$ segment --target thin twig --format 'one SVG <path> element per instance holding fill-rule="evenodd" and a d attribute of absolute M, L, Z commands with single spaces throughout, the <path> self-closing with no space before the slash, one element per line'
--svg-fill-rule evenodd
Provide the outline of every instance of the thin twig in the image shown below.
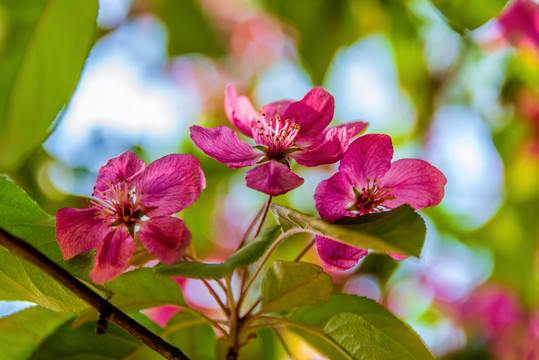
<path fill-rule="evenodd" d="M 200 310 L 189 307 L 185 307 L 185 311 L 186 310 L 202 318 L 211 325 L 213 326 L 222 332 L 225 336 L 229 335 L 227 331 L 221 326 L 219 325 L 218 321 L 214 320 L 210 318 Z"/>
<path fill-rule="evenodd" d="M 262 228 L 270 206 L 272 200 L 272 196 L 270 195 L 269 195 L 267 200 L 265 203 L 264 209 L 261 217 L 259 223 L 258 227 L 253 237 L 254 238 L 256 238 L 260 232 Z"/>
<path fill-rule="evenodd" d="M 201 279 L 201 280 L 207 288 L 211 295 L 215 300 L 225 315 L 227 315 L 229 314 L 229 310 L 228 309 L 223 303 L 220 299 L 219 296 L 212 287 L 207 280 L 203 279 Z"/>
<path fill-rule="evenodd" d="M 315 243 L 315 238 L 313 237 L 306 247 L 302 250 L 302 251 L 294 260 L 294 262 L 298 262 L 310 249 Z"/>
<path fill-rule="evenodd" d="M 271 255 L 275 249 L 279 246 L 281 242 L 294 233 L 301 232 L 301 229 L 291 229 L 280 235 L 273 243 L 269 249 L 265 254 L 264 258 L 260 261 L 255 271 L 247 284 L 244 289 L 242 289 L 240 296 L 238 300 L 238 304 L 237 306 L 239 310 L 243 301 L 244 300 L 249 289 L 252 286 L 260 272 Z"/>
<path fill-rule="evenodd" d="M 256 237 L 261 228 L 261 224 L 263 224 L 266 215 L 273 196 L 269 195 L 266 201 L 257 213 L 249 225 L 246 231 L 243 236 L 239 246 L 238 249 L 242 248 L 249 239 L 252 231 L 262 214 L 264 214 L 264 215 L 261 220 L 257 230 L 257 234 L 254 236 Z"/>
<path fill-rule="evenodd" d="M 143 326 L 114 306 L 81 282 L 65 270 L 25 241 L 13 236 L 0 228 L 0 244 L 16 256 L 26 260 L 39 268 L 75 294 L 94 308 L 101 314 L 110 315 L 108 320 L 119 326 L 166 358 L 176 360 L 188 360 L 187 356 L 177 348 L 173 346 Z"/>

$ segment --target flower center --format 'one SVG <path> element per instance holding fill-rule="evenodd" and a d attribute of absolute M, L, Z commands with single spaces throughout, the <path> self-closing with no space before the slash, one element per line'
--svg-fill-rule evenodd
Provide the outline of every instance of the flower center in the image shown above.
<path fill-rule="evenodd" d="M 289 119 L 282 121 L 280 116 L 276 114 L 274 118 L 266 119 L 266 114 L 262 114 L 262 119 L 257 121 L 257 130 L 254 136 L 257 143 L 264 147 L 263 151 L 266 153 L 269 159 L 273 159 L 280 160 L 284 158 L 290 148 L 294 147 L 296 143 L 295 138 L 300 130 L 300 126 L 296 124 Z"/>
<path fill-rule="evenodd" d="M 129 227 L 135 224 L 136 221 L 142 217 L 142 210 L 140 204 L 141 194 L 136 194 L 135 188 L 129 188 L 126 180 L 117 180 L 117 182 L 108 181 L 107 184 L 109 188 L 107 192 L 102 192 L 102 199 L 96 199 L 89 200 L 97 210 L 96 219 L 102 219 L 103 222 L 111 226 L 116 226 L 122 223 Z M 95 186 L 93 195 L 95 196 Z"/>
<path fill-rule="evenodd" d="M 384 206 L 383 203 L 388 200 L 392 200 L 396 198 L 395 196 L 389 195 L 390 191 L 390 186 L 380 187 L 377 183 L 377 178 L 372 181 L 367 178 L 367 186 L 360 190 L 353 188 L 354 193 L 357 201 L 349 207 L 347 211 L 357 211 L 358 216 L 370 213 L 380 212 L 384 210 Z"/>

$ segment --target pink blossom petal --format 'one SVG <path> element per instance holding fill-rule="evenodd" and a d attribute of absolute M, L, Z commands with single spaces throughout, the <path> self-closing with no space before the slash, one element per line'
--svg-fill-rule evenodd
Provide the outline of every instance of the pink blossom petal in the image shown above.
<path fill-rule="evenodd" d="M 137 236 L 140 241 L 147 249 L 150 253 L 158 257 L 161 262 L 169 265 L 177 262 L 181 259 L 191 240 L 191 234 L 186 228 L 183 220 L 169 216 L 155 217 L 138 223 L 139 229 Z"/>
<path fill-rule="evenodd" d="M 227 127 L 223 126 L 212 128 L 204 128 L 198 125 L 190 126 L 191 138 L 197 147 L 207 155 L 226 165 L 230 168 L 239 168 L 252 165 L 256 163 L 259 157 L 261 157 L 265 154 L 256 151 L 247 143 L 240 140 L 236 132 Z"/>
<path fill-rule="evenodd" d="M 137 246 L 128 232 L 126 226 L 120 225 L 108 233 L 102 242 L 96 247 L 96 256 L 94 260 L 94 268 L 89 275 L 90 279 L 95 283 L 102 284 L 111 280 L 122 273 L 126 268 Z"/>
<path fill-rule="evenodd" d="M 263 114 L 268 121 L 271 118 L 275 118 L 276 115 L 279 115 L 282 119 L 283 117 L 285 112 L 288 108 L 291 103 L 292 105 L 292 101 L 288 100 L 281 100 L 283 101 L 279 101 L 264 105 L 262 109 L 261 110 L 261 114 Z"/>
<path fill-rule="evenodd" d="M 387 253 L 389 256 L 396 260 L 400 261 L 408 258 L 409 257 L 408 255 L 404 255 L 393 253 Z"/>
<path fill-rule="evenodd" d="M 238 96 L 235 88 L 231 83 L 226 87 L 225 94 L 225 100 L 224 105 L 226 114 L 228 118 L 235 127 L 247 136 L 252 137 L 251 122 L 260 119 L 260 114 L 255 109 L 247 97 L 243 96 Z"/>
<path fill-rule="evenodd" d="M 315 87 L 306 94 L 302 100 L 290 104 L 284 115 L 284 119 L 294 120 L 301 128 L 296 138 L 297 142 L 306 141 L 317 136 L 322 133 L 332 120 L 334 111 L 334 101 L 333 96 L 320 87 Z"/>
<path fill-rule="evenodd" d="M 395 196 L 397 199 L 385 201 L 383 205 L 393 209 L 403 204 L 408 204 L 417 210 L 427 207 L 436 205 L 440 203 L 444 195 L 444 187 L 447 181 L 444 175 L 436 168 L 425 161 L 417 159 L 402 159 L 392 163 L 391 168 L 380 181 L 380 187 L 390 186 L 390 195 Z"/>
<path fill-rule="evenodd" d="M 205 178 L 198 160 L 193 156 L 186 154 L 172 154 L 163 157 L 150 164 L 142 174 L 137 183 L 137 192 L 146 216 L 153 217 L 168 215 L 181 211 L 195 201 L 205 187 Z"/>
<path fill-rule="evenodd" d="M 177 313 L 182 310 L 178 306 L 170 305 L 161 306 L 147 309 L 142 311 L 146 316 L 155 322 L 160 326 L 164 328 L 170 319 Z"/>
<path fill-rule="evenodd" d="M 316 245 L 318 253 L 325 266 L 330 269 L 345 270 L 349 269 L 356 265 L 358 261 L 368 253 L 368 250 L 359 249 L 333 240 L 322 236 L 316 235 Z"/>
<path fill-rule="evenodd" d="M 136 155 L 129 151 L 127 151 L 114 158 L 108 160 L 106 164 L 99 169 L 95 185 L 94 197 L 95 196 L 102 198 L 106 197 L 102 192 L 108 192 L 109 188 L 108 181 L 115 184 L 119 181 L 127 180 L 130 187 L 137 177 L 145 169 L 145 162 L 137 157 Z"/>
<path fill-rule="evenodd" d="M 346 216 L 348 207 L 356 201 L 353 191 L 353 188 L 348 179 L 345 173 L 338 172 L 328 179 L 321 182 L 317 187 L 314 194 L 315 206 L 321 217 L 326 220 L 332 222 L 336 221 Z"/>
<path fill-rule="evenodd" d="M 102 220 L 96 218 L 96 210 L 92 208 L 82 210 L 70 208 L 63 208 L 57 211 L 56 224 L 56 234 L 64 259 L 67 260 L 94 247 L 101 242 L 110 230 L 110 227 L 104 224 Z"/>
<path fill-rule="evenodd" d="M 352 184 L 357 187 L 361 187 L 366 186 L 368 178 L 371 182 L 375 179 L 380 180 L 383 176 L 391 167 L 391 161 L 393 154 L 393 149 L 391 139 L 388 135 L 380 134 L 368 134 L 360 137 L 353 142 L 349 147 L 346 153 L 340 162 L 339 171 L 347 174 Z"/>
<path fill-rule="evenodd" d="M 336 126 L 335 128 L 346 128 L 348 131 L 349 138 L 351 139 L 357 135 L 358 135 L 364 132 L 368 126 L 368 123 L 361 121 L 357 121 L 355 122 L 351 122 Z M 328 129 L 329 130 L 332 128 Z"/>
<path fill-rule="evenodd" d="M 350 139 L 348 129 L 343 127 L 341 128 L 332 128 L 325 132 L 315 139 L 313 140 L 313 144 L 307 147 L 303 150 L 292 153 L 290 157 L 294 158 L 301 165 L 309 167 L 334 163 L 340 160 L 344 155 L 348 148 Z"/>
<path fill-rule="evenodd" d="M 273 160 L 257 166 L 249 170 L 246 175 L 246 182 L 247 186 L 258 191 L 274 196 L 283 194 L 298 187 L 304 183 L 305 180 L 295 174 L 285 165 Z"/>

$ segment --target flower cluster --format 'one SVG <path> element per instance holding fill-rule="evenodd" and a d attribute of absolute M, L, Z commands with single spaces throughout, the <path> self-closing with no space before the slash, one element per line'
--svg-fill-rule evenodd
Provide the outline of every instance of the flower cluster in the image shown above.
<path fill-rule="evenodd" d="M 65 260 L 69 259 L 76 255 L 95 247 L 96 251 L 93 270 L 89 276 L 95 283 L 105 283 L 124 271 L 137 247 L 144 246 L 148 252 L 167 265 L 179 261 L 190 242 L 191 236 L 182 219 L 170 216 L 184 209 L 196 200 L 205 187 L 205 179 L 197 159 L 190 155 L 182 154 L 172 154 L 156 160 L 146 168 L 144 161 L 128 151 L 115 158 L 111 159 L 99 170 L 90 207 L 82 210 L 70 208 L 62 208 L 57 213 L 57 238 Z"/>
<path fill-rule="evenodd" d="M 229 120 L 242 133 L 254 139 L 257 145 L 252 146 L 239 139 L 238 134 L 228 127 L 205 128 L 198 126 L 190 127 L 192 140 L 204 153 L 233 168 L 255 165 L 246 175 L 246 186 L 273 196 L 283 194 L 301 185 L 304 180 L 290 170 L 291 160 L 307 167 L 340 162 L 339 171 L 328 179 L 320 183 L 314 195 L 316 209 L 324 220 L 335 222 L 345 217 L 362 215 L 391 209 L 406 203 L 417 210 L 438 204 L 443 198 L 446 179 L 440 171 L 425 161 L 416 159 L 404 159 L 392 162 L 393 149 L 390 137 L 382 134 L 363 135 L 350 144 L 351 140 L 366 128 L 366 123 L 358 122 L 327 128 L 333 117 L 334 105 L 333 97 L 321 87 L 312 88 L 301 101 L 281 101 L 265 105 L 258 113 L 245 96 L 238 96 L 234 87 L 230 85 L 226 88 L 225 109 Z M 176 154 L 165 156 L 146 167 L 143 161 L 130 152 L 126 152 L 106 163 L 99 171 L 90 208 L 83 210 L 64 208 L 57 212 L 57 237 L 65 259 L 96 247 L 95 266 L 89 277 L 96 283 L 104 283 L 124 271 L 139 246 L 166 264 L 172 264 L 179 261 L 190 241 L 191 236 L 183 221 L 171 215 L 182 210 L 196 200 L 205 186 L 205 179 L 197 159 L 190 155 Z M 348 269 L 369 252 L 317 235 L 316 240 L 317 249 L 322 260 L 329 268 Z M 405 257 L 398 254 L 389 254 L 398 260 Z"/>

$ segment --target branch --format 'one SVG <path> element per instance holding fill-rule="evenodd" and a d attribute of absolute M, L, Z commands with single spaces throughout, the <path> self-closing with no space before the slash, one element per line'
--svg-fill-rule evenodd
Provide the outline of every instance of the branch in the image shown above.
<path fill-rule="evenodd" d="M 15 237 L 0 228 L 0 245 L 7 249 L 16 256 L 24 259 L 36 266 L 67 288 L 98 311 L 100 315 L 100 319 L 103 317 L 122 328 L 167 359 L 172 360 L 190 360 L 182 351 L 168 343 L 114 306 L 81 282 L 57 264 L 44 255 L 24 240 Z"/>

